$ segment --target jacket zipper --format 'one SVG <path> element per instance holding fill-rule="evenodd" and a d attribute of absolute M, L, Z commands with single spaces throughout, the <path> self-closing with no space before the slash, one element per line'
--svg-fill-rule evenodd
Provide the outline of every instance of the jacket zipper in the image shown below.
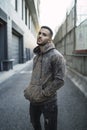
<path fill-rule="evenodd" d="M 40 78 L 40 82 L 42 78 L 42 66 L 43 58 L 43 54 L 41 54 L 41 67 Z"/>

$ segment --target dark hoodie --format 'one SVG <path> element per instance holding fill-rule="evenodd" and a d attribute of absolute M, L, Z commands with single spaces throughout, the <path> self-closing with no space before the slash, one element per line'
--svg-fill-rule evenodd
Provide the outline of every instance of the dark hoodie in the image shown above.
<path fill-rule="evenodd" d="M 34 57 L 33 68 L 32 75 L 30 84 L 29 84 L 28 88 L 25 89 L 24 94 L 25 98 L 31 101 L 32 102 L 38 103 L 39 101 L 39 103 L 43 102 L 47 102 L 55 99 L 56 97 L 57 90 L 64 85 L 65 69 L 65 60 L 63 56 L 56 50 L 54 45 L 53 43 L 49 43 L 44 46 L 43 46 L 41 50 L 40 51 L 40 47 L 38 46 L 34 49 L 34 53 L 37 55 Z"/>

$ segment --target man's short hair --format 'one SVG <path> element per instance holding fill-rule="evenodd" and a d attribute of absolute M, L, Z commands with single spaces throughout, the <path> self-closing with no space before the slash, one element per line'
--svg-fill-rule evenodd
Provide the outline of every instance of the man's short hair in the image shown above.
<path fill-rule="evenodd" d="M 53 32 L 51 28 L 47 26 L 41 26 L 41 29 L 44 28 L 49 30 L 51 35 L 52 36 L 53 36 Z"/>

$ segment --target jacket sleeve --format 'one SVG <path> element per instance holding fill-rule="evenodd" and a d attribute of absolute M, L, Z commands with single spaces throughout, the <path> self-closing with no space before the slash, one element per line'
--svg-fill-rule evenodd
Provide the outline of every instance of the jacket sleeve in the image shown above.
<path fill-rule="evenodd" d="M 51 65 L 52 63 L 52 71 L 53 79 L 51 83 L 50 81 L 50 84 L 46 87 L 45 88 L 43 91 L 43 95 L 46 96 L 50 96 L 55 94 L 58 89 L 64 85 L 65 73 L 66 68 L 65 61 L 64 57 L 62 56 L 57 56 L 57 55 L 53 57 L 51 63 L 52 61 Z"/>

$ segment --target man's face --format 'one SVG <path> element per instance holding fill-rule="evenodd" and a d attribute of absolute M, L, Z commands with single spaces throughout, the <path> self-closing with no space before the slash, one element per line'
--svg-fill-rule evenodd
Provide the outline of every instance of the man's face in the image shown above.
<path fill-rule="evenodd" d="M 41 28 L 38 34 L 37 39 L 37 43 L 38 45 L 42 45 L 42 46 L 50 42 L 51 42 L 51 35 L 49 30 L 45 28 Z"/>

